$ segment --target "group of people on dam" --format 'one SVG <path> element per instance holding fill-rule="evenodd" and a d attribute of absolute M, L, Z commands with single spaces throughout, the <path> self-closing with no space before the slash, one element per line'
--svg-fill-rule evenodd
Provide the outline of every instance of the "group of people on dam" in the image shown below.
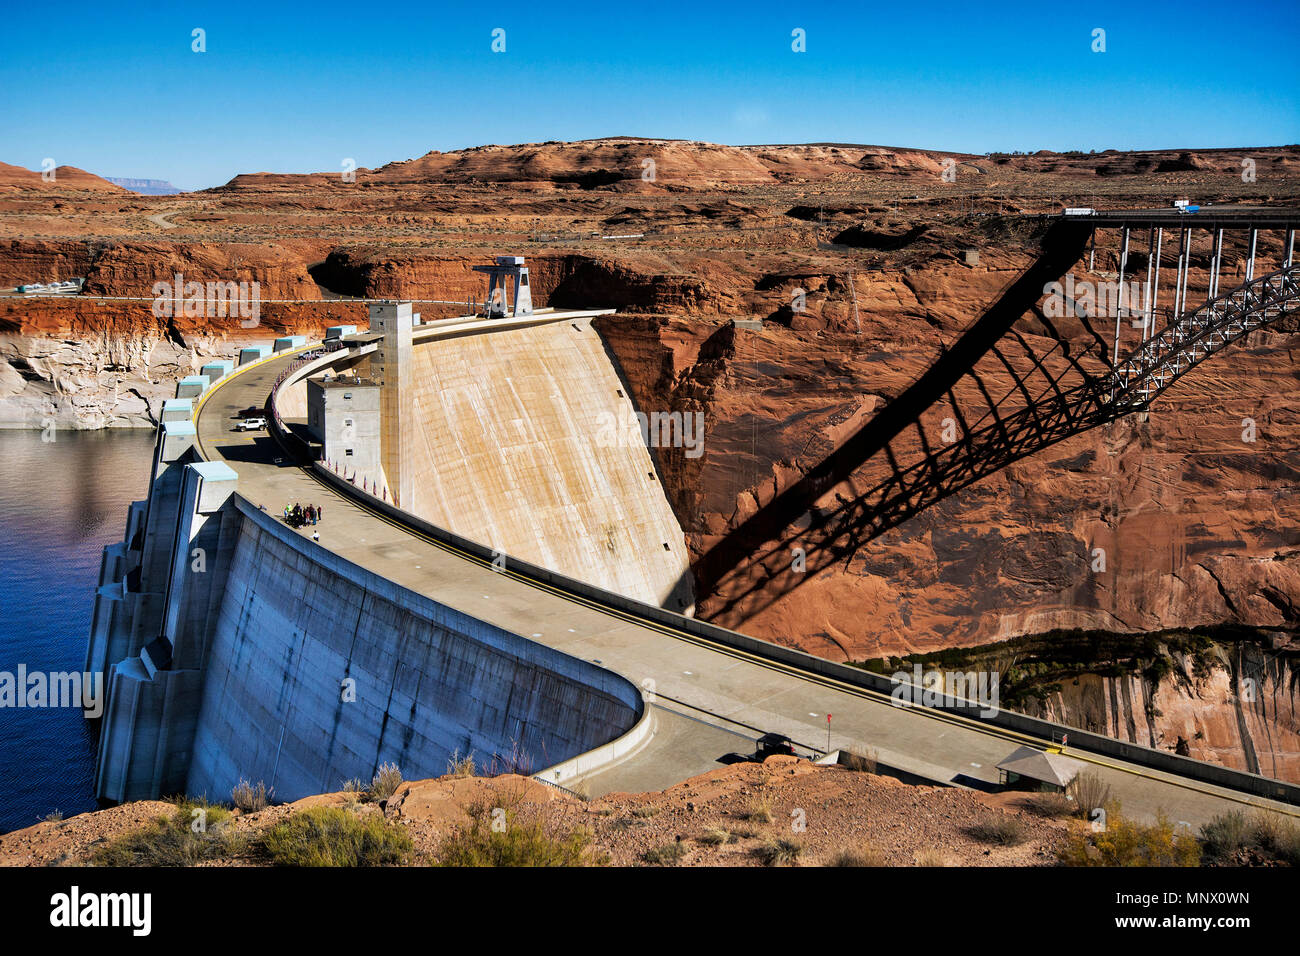
<path fill-rule="evenodd" d="M 308 525 L 316 525 L 321 518 L 322 509 L 319 505 L 309 504 L 304 508 L 301 504 L 296 503 L 291 507 L 286 504 L 283 513 L 285 522 L 296 529 Z"/>

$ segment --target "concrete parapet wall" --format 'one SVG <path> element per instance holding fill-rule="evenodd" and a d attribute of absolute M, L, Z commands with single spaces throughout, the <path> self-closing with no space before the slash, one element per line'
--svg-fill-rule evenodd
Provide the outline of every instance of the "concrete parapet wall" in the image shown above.
<path fill-rule="evenodd" d="M 522 756 L 535 772 L 607 743 L 635 726 L 644 709 L 638 688 L 615 674 L 474 619 L 396 585 L 321 548 L 235 495 L 231 502 L 243 517 L 207 659 L 203 694 L 186 791 L 223 799 L 240 777 L 274 786 L 277 799 L 292 799 L 336 788 L 353 776 L 367 781 L 382 762 L 395 762 L 408 778 L 442 774 L 452 752 L 472 753 L 479 765 Z"/>
<path fill-rule="evenodd" d="M 614 740 L 555 765 L 536 775 L 543 782 L 561 785 L 598 770 L 603 770 L 636 754 L 654 736 L 655 724 L 653 709 L 646 707 L 637 723 L 626 733 Z"/>

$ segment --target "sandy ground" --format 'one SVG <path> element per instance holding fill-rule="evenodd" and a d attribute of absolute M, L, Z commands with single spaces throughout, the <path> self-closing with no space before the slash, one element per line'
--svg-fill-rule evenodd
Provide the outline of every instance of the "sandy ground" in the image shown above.
<path fill-rule="evenodd" d="M 383 813 L 408 830 L 415 847 L 414 864 L 431 863 L 441 839 L 468 822 L 467 807 L 507 808 L 520 824 L 537 820 L 557 836 L 582 826 L 590 832 L 590 860 L 619 866 L 646 865 L 645 853 L 677 842 L 684 846 L 676 866 L 762 866 L 761 848 L 783 838 L 800 847 L 794 865 L 828 865 L 845 851 L 872 855 L 882 865 L 1015 866 L 1055 865 L 1056 851 L 1075 823 L 1039 818 L 1024 807 L 1024 794 L 986 795 L 950 788 L 907 785 L 886 777 L 834 767 L 818 767 L 796 758 L 772 757 L 763 765 L 745 763 L 719 768 L 662 792 L 611 795 L 587 802 L 522 776 L 442 778 L 404 783 L 383 806 L 359 803 L 355 794 L 326 794 L 236 817 L 235 825 L 243 831 L 262 830 L 311 805 L 350 806 L 360 813 Z M 142 801 L 0 835 L 0 865 L 80 865 L 102 842 L 172 810 L 166 802 Z M 1010 816 L 1021 822 L 1023 841 L 1011 847 L 991 845 L 970 834 L 970 828 Z M 702 840 L 709 831 L 727 831 L 726 841 L 715 845 Z M 255 865 L 261 861 L 253 858 L 220 861 L 227 865 Z"/>

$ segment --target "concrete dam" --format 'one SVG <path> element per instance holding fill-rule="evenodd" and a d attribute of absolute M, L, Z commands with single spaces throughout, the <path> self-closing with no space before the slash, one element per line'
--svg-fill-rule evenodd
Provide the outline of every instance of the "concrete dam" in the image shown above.
<path fill-rule="evenodd" d="M 1294 816 L 1300 787 L 1142 747 L 955 698 L 925 701 L 911 685 L 748 637 L 685 615 L 693 596 L 680 584 L 686 553 L 647 447 L 598 438 L 601 424 L 636 411 L 589 321 L 600 312 L 523 311 L 515 310 L 421 323 L 406 302 L 372 304 L 370 330 L 336 329 L 321 344 L 290 338 L 209 367 L 163 407 L 148 496 L 130 506 L 124 540 L 104 550 L 86 669 L 109 674 L 96 771 L 97 795 L 119 801 L 183 792 L 224 800 L 238 780 L 263 781 L 282 800 L 335 789 L 391 760 L 409 780 L 442 774 L 452 753 L 590 794 L 661 789 L 714 768 L 730 752 L 749 751 L 763 734 L 783 734 L 805 753 L 871 752 L 884 767 L 939 785 L 997 786 L 996 764 L 1019 745 L 1055 750 L 1087 763 L 1136 817 L 1169 816 L 1195 823 L 1242 805 Z M 294 501 L 324 508 L 319 525 L 293 528 L 280 513 Z M 240 419 L 264 408 L 267 432 L 237 430 Z"/>
<path fill-rule="evenodd" d="M 95 783 L 101 799 L 125 800 L 178 792 L 223 797 L 238 780 L 265 781 L 283 799 L 334 789 L 352 777 L 368 780 L 380 763 L 394 761 L 409 775 L 438 775 L 455 752 L 503 769 L 538 770 L 570 760 L 626 734 L 644 714 L 640 690 L 624 678 L 413 592 L 320 547 L 244 497 L 232 465 L 203 459 L 190 398 L 170 400 L 159 432 L 148 498 L 131 507 L 124 540 L 104 551 L 87 666 L 111 672 Z M 630 415 L 630 401 L 586 314 L 539 315 L 529 324 L 478 325 L 470 336 L 452 333 L 464 320 L 415 329 L 424 342 L 412 349 L 415 410 L 412 511 L 483 540 L 502 553 L 545 562 L 629 597 L 690 605 L 689 591 L 674 591 L 688 566 L 682 533 L 657 481 L 646 447 L 607 447 L 593 440 L 601 418 Z M 305 377 L 283 388 L 279 409 L 292 417 L 305 407 Z M 320 488 L 301 499 L 321 503 Z M 654 550 L 636 546 L 653 536 Z"/>

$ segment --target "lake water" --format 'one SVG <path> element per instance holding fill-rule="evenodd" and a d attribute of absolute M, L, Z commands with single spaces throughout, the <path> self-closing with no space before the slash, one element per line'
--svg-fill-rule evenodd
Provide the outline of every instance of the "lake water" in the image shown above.
<path fill-rule="evenodd" d="M 148 428 L 89 432 L 54 432 L 54 441 L 43 441 L 41 432 L 0 430 L 0 671 L 16 675 L 21 663 L 29 673 L 82 671 L 102 547 L 122 538 L 129 502 L 145 497 L 154 438 Z M 95 808 L 92 779 L 96 738 L 79 708 L 0 708 L 0 833 L 27 826 L 56 810 L 67 816 Z"/>

